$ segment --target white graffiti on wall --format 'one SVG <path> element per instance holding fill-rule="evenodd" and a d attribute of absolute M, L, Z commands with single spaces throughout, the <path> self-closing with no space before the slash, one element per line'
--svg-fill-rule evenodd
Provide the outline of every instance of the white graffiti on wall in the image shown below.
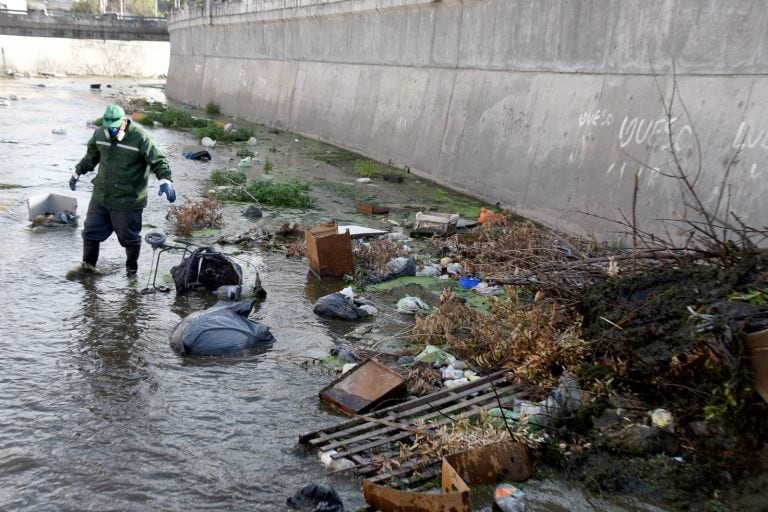
<path fill-rule="evenodd" d="M 626 148 L 633 144 L 645 144 L 658 145 L 659 151 L 668 151 L 673 145 L 677 152 L 683 149 L 692 141 L 693 129 L 687 124 L 676 126 L 679 117 L 656 119 L 650 119 L 635 117 L 625 117 L 621 124 L 618 137 L 620 148 Z"/>
<path fill-rule="evenodd" d="M 579 127 L 590 126 L 610 126 L 613 122 L 613 115 L 608 111 L 604 109 L 599 109 L 594 111 L 584 112 L 579 115 Z"/>
<path fill-rule="evenodd" d="M 749 168 L 748 175 L 753 179 L 760 178 L 763 174 L 766 169 L 765 167 L 758 167 L 758 163 L 752 163 L 750 167 Z"/>
<path fill-rule="evenodd" d="M 619 125 L 616 135 L 620 147 L 628 156 L 626 161 L 612 162 L 607 169 L 606 176 L 616 174 L 622 178 L 628 169 L 643 177 L 648 185 L 652 185 L 663 172 L 661 168 L 652 166 L 638 161 L 631 161 L 631 150 L 633 146 L 648 146 L 657 151 L 666 152 L 673 148 L 677 153 L 693 143 L 694 137 L 693 129 L 689 124 L 680 122 L 680 117 L 665 118 L 651 118 L 624 116 Z M 579 113 L 578 124 L 580 128 L 599 127 L 612 127 L 616 118 L 607 108 Z"/>
<path fill-rule="evenodd" d="M 670 139 L 676 150 L 682 149 L 691 142 L 693 131 L 689 124 L 677 126 L 680 117 L 653 119 L 625 116 L 621 122 L 618 135 L 620 147 L 625 148 L 633 144 L 659 144 L 658 149 L 664 151 L 670 148 Z M 614 117 L 612 113 L 604 108 L 592 111 L 587 111 L 579 114 L 578 124 L 580 128 L 592 126 L 597 127 L 603 126 L 610 127 L 614 122 Z"/>
<path fill-rule="evenodd" d="M 628 164 L 627 162 L 623 162 L 617 163 L 615 162 L 610 164 L 606 173 L 606 176 L 611 176 L 614 172 L 619 174 L 619 178 L 623 178 L 623 177 L 628 168 L 633 172 L 637 172 L 639 178 L 645 177 L 645 183 L 648 185 L 653 185 L 657 178 L 662 175 L 663 171 L 660 168 L 647 166 L 636 162 Z"/>
<path fill-rule="evenodd" d="M 734 149 L 751 149 L 758 148 L 768 150 L 768 132 L 765 128 L 758 130 L 752 129 L 752 127 L 745 122 L 741 122 L 731 147 Z"/>
<path fill-rule="evenodd" d="M 621 121 L 616 135 L 619 147 L 627 154 L 627 159 L 609 163 L 606 176 L 616 175 L 620 178 L 624 177 L 626 171 L 637 172 L 639 176 L 644 176 L 646 184 L 652 185 L 663 172 L 664 165 L 655 167 L 640 160 L 632 160 L 631 151 L 633 146 L 646 146 L 660 152 L 669 152 L 672 147 L 679 156 L 681 151 L 695 142 L 693 127 L 680 121 L 680 117 L 664 118 L 649 118 L 625 116 Z M 744 150 L 768 151 L 768 128 L 756 128 L 743 121 L 737 130 L 731 146 L 731 150 L 746 151 Z M 615 116 L 605 108 L 580 113 L 578 117 L 578 128 L 603 127 L 608 128 L 614 125 Z M 754 162 L 743 162 L 746 175 L 752 179 L 761 178 L 768 170 L 766 163 Z"/>
<path fill-rule="evenodd" d="M 741 122 L 738 129 L 731 146 L 733 150 L 741 151 L 748 150 L 764 150 L 768 151 L 768 130 L 764 128 L 756 129 L 745 122 Z M 753 162 L 747 165 L 748 170 L 747 175 L 753 179 L 760 178 L 766 169 L 765 165 Z"/>

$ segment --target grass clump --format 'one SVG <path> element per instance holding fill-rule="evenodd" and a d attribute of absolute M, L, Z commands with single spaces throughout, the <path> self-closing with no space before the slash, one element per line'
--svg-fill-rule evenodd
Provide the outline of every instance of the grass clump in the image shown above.
<path fill-rule="evenodd" d="M 188 111 L 182 110 L 174 107 L 160 108 L 153 110 L 147 111 L 144 116 L 138 121 L 144 125 L 152 125 L 157 122 L 168 128 L 181 129 L 198 128 L 210 124 L 210 121 L 193 117 Z"/>
<path fill-rule="evenodd" d="M 172 107 L 164 107 L 160 105 L 156 105 L 147 111 L 139 121 L 141 124 L 150 126 L 157 122 L 164 127 L 181 130 L 193 130 L 194 136 L 200 139 L 208 137 L 218 142 L 225 143 L 248 141 L 254 134 L 252 128 L 240 128 L 226 132 L 223 127 L 219 126 L 213 121 L 194 117 L 188 111 Z M 95 122 L 100 124 L 100 120 Z"/>
<path fill-rule="evenodd" d="M 244 186 L 234 187 L 217 192 L 216 197 L 221 200 L 245 202 L 256 202 L 263 205 L 292 208 L 310 208 L 315 200 L 309 194 L 309 184 L 295 180 L 287 183 L 280 184 L 265 180 L 255 180 Z"/>
<path fill-rule="evenodd" d="M 251 150 L 247 148 L 241 148 L 236 151 L 236 155 L 241 158 L 246 158 L 251 157 L 251 158 L 255 156 L 255 153 Z"/>
<path fill-rule="evenodd" d="M 200 138 L 208 137 L 218 142 L 225 143 L 239 142 L 248 141 L 254 134 L 253 130 L 249 128 L 240 128 L 230 131 L 226 131 L 221 127 L 211 122 L 207 122 L 206 125 L 196 128 L 194 132 L 195 137 Z"/>
<path fill-rule="evenodd" d="M 244 171 L 230 169 L 224 170 L 215 170 L 211 175 L 211 180 L 213 184 L 217 186 L 236 185 L 244 185 L 247 181 L 247 177 Z"/>
<path fill-rule="evenodd" d="M 207 103 L 205 110 L 208 115 L 219 115 L 220 113 L 220 109 L 219 105 L 212 101 Z"/>
<path fill-rule="evenodd" d="M 265 158 L 263 165 L 263 171 L 266 173 L 270 172 L 274 167 L 274 165 L 271 160 L 268 159 L 270 158 Z"/>
<path fill-rule="evenodd" d="M 304 149 L 304 154 L 308 157 L 316 161 L 335 166 L 340 167 L 351 164 L 356 161 L 363 158 L 359 155 L 328 144 L 318 143 L 312 144 L 307 144 Z"/>
<path fill-rule="evenodd" d="M 266 181 L 255 181 L 247 186 L 248 192 L 256 198 L 258 202 L 275 206 L 299 208 L 307 208 L 312 205 L 313 199 L 308 195 L 309 188 L 309 184 L 295 180 L 288 183 L 280 184 L 274 183 Z"/>
<path fill-rule="evenodd" d="M 220 228 L 223 224 L 223 216 L 221 213 L 221 205 L 213 198 L 206 198 L 200 201 L 189 201 L 182 205 L 172 205 L 166 217 L 174 223 L 174 233 L 179 236 L 191 236 L 195 230 L 210 228 Z"/>
<path fill-rule="evenodd" d="M 355 172 L 361 176 L 371 178 L 378 177 L 384 174 L 385 166 L 375 161 L 367 159 L 355 160 L 354 167 Z"/>

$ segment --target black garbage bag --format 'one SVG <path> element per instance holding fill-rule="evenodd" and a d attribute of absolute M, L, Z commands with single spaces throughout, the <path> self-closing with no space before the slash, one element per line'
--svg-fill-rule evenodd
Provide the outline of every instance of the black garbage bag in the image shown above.
<path fill-rule="evenodd" d="M 411 258 L 396 258 L 388 263 L 387 266 L 388 272 L 381 274 L 368 276 L 364 281 L 365 285 L 380 283 L 400 277 L 407 276 L 414 276 L 417 270 L 417 266 L 415 260 Z"/>
<path fill-rule="evenodd" d="M 220 302 L 205 310 L 192 313 L 175 325 L 170 335 L 170 344 L 175 351 L 182 355 L 223 355 L 256 348 L 267 348 L 273 345 L 275 340 L 269 328 L 248 318 L 255 303 L 254 299 L 234 303 Z"/>
<path fill-rule="evenodd" d="M 343 504 L 341 499 L 333 488 L 318 484 L 307 484 L 298 492 L 294 496 L 287 499 L 287 504 L 295 509 L 311 512 L 344 512 Z"/>
<path fill-rule="evenodd" d="M 197 286 L 202 286 L 211 292 L 222 286 L 231 285 L 242 285 L 242 270 L 241 266 L 225 255 L 211 246 L 207 246 L 196 249 L 187 257 L 183 258 L 179 264 L 171 268 L 171 274 L 174 280 L 176 291 L 180 294 L 186 293 Z"/>
<path fill-rule="evenodd" d="M 340 292 L 336 292 L 319 298 L 313 308 L 313 312 L 318 315 L 347 320 L 360 320 L 368 315 L 354 300 L 350 300 L 347 296 Z"/>

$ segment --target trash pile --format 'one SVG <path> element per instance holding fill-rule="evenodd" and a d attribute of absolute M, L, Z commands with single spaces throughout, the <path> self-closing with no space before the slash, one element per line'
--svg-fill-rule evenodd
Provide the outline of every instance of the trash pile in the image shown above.
<path fill-rule="evenodd" d="M 607 472 L 592 491 L 602 491 L 601 486 L 626 487 L 628 459 L 665 455 L 701 486 L 694 490 L 676 488 L 679 500 L 705 501 L 712 479 L 752 474 L 761 470 L 760 459 L 753 457 L 768 433 L 768 406 L 755 389 L 761 385 L 745 337 L 768 327 L 763 320 L 768 313 L 768 255 L 759 250 L 743 252 L 726 267 L 716 258 L 679 251 L 627 251 L 553 232 L 516 218 L 511 212 L 494 213 L 488 210 L 481 227 L 425 239 L 419 247 L 408 236 L 384 236 L 354 245 L 355 281 L 362 290 L 393 280 L 429 275 L 446 283 L 436 308 L 411 292 L 397 301 L 396 312 L 414 316 L 413 329 L 402 333 L 403 351 L 391 355 L 392 366 L 408 376 L 407 368 L 393 362 L 411 356 L 416 364 L 429 363 L 439 372 L 440 380 L 409 382 L 409 391 L 426 395 L 440 389 L 459 387 L 493 370 L 506 369 L 519 388 L 521 396 L 510 405 L 494 409 L 492 414 L 537 435 L 522 438 L 540 455 L 539 462 L 572 471 L 576 479 L 583 479 L 590 460 L 600 458 Z M 462 290 L 485 297 L 482 309 L 468 302 Z M 738 307 L 739 315 L 726 316 L 724 304 L 751 304 L 751 308 Z M 675 479 L 665 481 L 646 472 L 655 485 L 675 488 Z"/>

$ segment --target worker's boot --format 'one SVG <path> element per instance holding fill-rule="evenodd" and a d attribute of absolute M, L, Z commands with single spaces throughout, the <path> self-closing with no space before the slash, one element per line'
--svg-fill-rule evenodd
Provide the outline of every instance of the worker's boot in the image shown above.
<path fill-rule="evenodd" d="M 99 250 L 100 242 L 97 241 L 84 239 L 83 244 L 83 252 L 81 268 L 82 271 L 88 273 L 97 273 L 96 266 L 99 256 Z"/>
<path fill-rule="evenodd" d="M 140 252 L 141 246 L 139 245 L 134 245 L 125 247 L 126 257 L 126 276 L 131 277 L 136 276 L 138 267 L 138 260 Z"/>

